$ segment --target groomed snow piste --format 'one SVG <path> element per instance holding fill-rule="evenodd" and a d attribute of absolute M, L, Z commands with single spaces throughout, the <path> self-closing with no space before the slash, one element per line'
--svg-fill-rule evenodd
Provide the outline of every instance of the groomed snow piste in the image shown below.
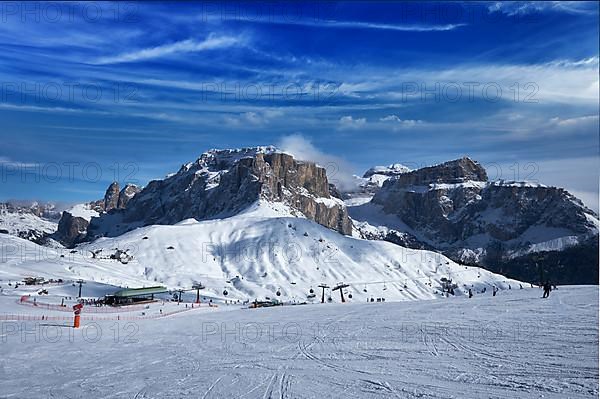
<path fill-rule="evenodd" d="M 570 286 L 553 291 L 548 299 L 541 299 L 541 289 L 504 290 L 494 297 L 490 292 L 445 300 L 363 304 L 320 304 L 243 310 L 238 306 L 221 306 L 216 310 L 201 308 L 151 320 L 130 320 L 87 321 L 85 312 L 81 329 L 68 328 L 69 323 L 49 320 L 35 322 L 18 320 L 0 321 L 0 394 L 8 398 L 154 398 L 158 399 L 203 398 L 341 398 L 536 398 L 557 399 L 598 397 L 598 287 Z M 23 311 L 4 283 L 5 292 L 0 298 L 0 306 L 12 312 Z"/>
<path fill-rule="evenodd" d="M 451 279 L 457 284 L 456 295 L 464 295 L 470 288 L 476 291 L 491 290 L 493 286 L 503 289 L 518 288 L 518 282 L 479 268 L 460 265 L 435 252 L 407 249 L 388 242 L 363 240 L 341 235 L 309 220 L 292 216 L 288 208 L 280 204 L 258 202 L 244 212 L 230 218 L 203 221 L 187 220 L 174 225 L 157 225 L 140 228 L 115 238 L 103 238 L 75 249 L 58 251 L 5 235 L 0 235 L 5 254 L 0 272 L 0 279 L 7 280 L 39 275 L 47 278 L 82 279 L 117 286 L 139 287 L 161 284 L 171 288 L 189 288 L 196 282 L 202 282 L 207 288 L 205 292 L 213 297 L 218 297 L 238 300 L 276 298 L 287 301 L 304 302 L 312 289 L 318 295 L 318 284 L 328 284 L 331 288 L 341 282 L 351 285 L 344 289 L 347 298 L 352 295 L 351 301 L 366 302 L 367 298 L 380 297 L 391 300 L 432 299 L 441 296 L 441 278 Z M 104 257 L 119 248 L 134 256 L 128 264 L 106 259 L 92 259 L 91 252 L 101 250 Z M 340 300 L 339 292 L 328 293 L 335 302 Z"/>

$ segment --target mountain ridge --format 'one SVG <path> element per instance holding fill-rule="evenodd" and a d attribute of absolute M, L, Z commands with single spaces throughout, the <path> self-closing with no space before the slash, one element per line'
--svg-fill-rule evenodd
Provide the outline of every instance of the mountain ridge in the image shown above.
<path fill-rule="evenodd" d="M 597 282 L 598 268 L 593 251 L 598 235 L 598 216 L 565 189 L 530 182 L 490 181 L 483 166 L 468 156 L 413 170 L 399 164 L 369 168 L 357 182 L 357 189 L 343 192 L 328 181 L 326 171 L 315 162 L 299 160 L 273 146 L 258 146 L 237 149 L 212 149 L 203 153 L 195 161 L 182 164 L 178 171 L 142 187 L 112 182 L 102 199 L 74 206 L 63 212 L 58 224 L 49 225 L 41 218 L 32 221 L 44 227 L 32 233 L 2 230 L 43 244 L 47 240 L 54 245 L 56 240 L 69 247 L 107 237 L 116 237 L 140 227 L 154 225 L 174 225 L 189 219 L 202 220 L 224 219 L 244 212 L 258 201 L 284 205 L 291 216 L 306 218 L 336 232 L 369 240 L 384 240 L 407 248 L 438 251 L 457 262 L 485 267 L 526 281 L 537 281 L 545 274 L 557 282 L 582 283 Z M 519 270 L 516 259 L 527 265 L 537 258 L 545 259 L 543 268 L 533 273 L 531 265 Z M 561 253 L 579 253 L 570 249 L 578 249 L 581 256 L 565 260 Z"/>

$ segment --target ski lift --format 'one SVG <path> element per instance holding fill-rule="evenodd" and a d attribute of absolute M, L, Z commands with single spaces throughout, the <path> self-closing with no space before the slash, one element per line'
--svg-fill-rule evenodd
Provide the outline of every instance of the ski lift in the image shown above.
<path fill-rule="evenodd" d="M 277 296 L 281 296 L 281 293 L 279 289 L 278 289 L 276 293 Z"/>
<path fill-rule="evenodd" d="M 312 294 L 314 293 L 314 289 L 312 287 L 309 289 L 309 293 Z"/>
<path fill-rule="evenodd" d="M 387 290 L 387 287 L 385 281 L 384 283 L 383 290 Z"/>
<path fill-rule="evenodd" d="M 228 291 L 226 290 L 227 289 L 223 290 L 223 295 L 226 296 L 228 295 Z"/>
<path fill-rule="evenodd" d="M 366 283 L 364 286 L 363 292 L 366 292 L 364 293 L 368 292 Z"/>
<path fill-rule="evenodd" d="M 328 296 L 327 300 L 328 302 L 332 302 L 332 297 L 330 296 Z"/>
<path fill-rule="evenodd" d="M 352 299 L 353 296 L 352 293 L 349 293 L 348 296 L 349 299 Z"/>

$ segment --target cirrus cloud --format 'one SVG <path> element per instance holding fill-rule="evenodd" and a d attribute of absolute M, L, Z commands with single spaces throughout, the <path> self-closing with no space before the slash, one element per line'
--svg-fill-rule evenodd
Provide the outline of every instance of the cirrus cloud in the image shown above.
<path fill-rule="evenodd" d="M 205 51 L 210 50 L 226 48 L 240 44 L 242 40 L 238 37 L 226 36 L 219 36 L 211 33 L 207 38 L 201 41 L 190 39 L 131 52 L 123 53 L 115 56 L 101 57 L 93 63 L 100 65 L 142 61 L 143 60 L 158 58 L 178 53 L 188 53 Z"/>

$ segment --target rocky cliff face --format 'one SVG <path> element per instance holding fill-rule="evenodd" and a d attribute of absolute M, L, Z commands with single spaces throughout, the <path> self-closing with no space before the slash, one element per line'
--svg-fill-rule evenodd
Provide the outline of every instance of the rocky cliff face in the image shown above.
<path fill-rule="evenodd" d="M 397 163 L 386 166 L 376 166 L 371 168 L 364 173 L 362 177 L 354 176 L 356 180 L 356 188 L 352 190 L 348 190 L 340 194 L 339 198 L 342 198 L 347 200 L 352 199 L 360 202 L 362 199 L 372 197 L 381 188 L 385 181 L 396 178 L 400 175 L 411 171 L 411 169 L 401 164 Z"/>
<path fill-rule="evenodd" d="M 66 211 L 64 211 L 58 224 L 58 229 L 55 235 L 58 240 L 65 246 L 70 247 L 77 243 L 81 242 L 86 236 L 89 223 L 87 220 L 81 217 L 77 217 Z"/>
<path fill-rule="evenodd" d="M 119 196 L 120 191 L 118 182 L 113 182 L 108 188 L 106 192 L 104 197 L 104 201 L 103 210 L 108 211 L 117 208 L 118 204 Z"/>
<path fill-rule="evenodd" d="M 108 187 L 102 200 L 94 201 L 90 203 L 90 208 L 100 212 L 107 212 L 113 209 L 124 209 L 131 198 L 141 191 L 141 188 L 133 184 L 126 184 L 122 190 L 118 182 L 113 182 Z"/>
<path fill-rule="evenodd" d="M 88 240 L 101 236 L 115 236 L 136 227 L 153 224 L 173 224 L 188 218 L 194 218 L 198 220 L 229 216 L 239 212 L 260 199 L 284 203 L 297 212 L 325 226 L 345 234 L 351 234 L 352 225 L 343 202 L 331 196 L 325 170 L 313 163 L 296 161 L 292 156 L 278 152 L 272 147 L 259 147 L 236 150 L 213 150 L 203 154 L 196 162 L 184 165 L 177 173 L 162 180 L 152 181 L 129 201 L 125 209 L 113 209 L 99 218 L 93 218 L 88 230 Z"/>
<path fill-rule="evenodd" d="M 454 184 L 469 181 L 487 181 L 487 175 L 485 169 L 476 162 L 467 157 L 447 162 L 434 166 L 426 167 L 402 174 L 398 174 L 396 179 L 389 181 L 389 185 L 412 186 L 420 186 L 438 183 Z"/>
<path fill-rule="evenodd" d="M 71 247 L 78 243 L 82 242 L 87 236 L 87 229 L 90 223 L 91 218 L 90 214 L 99 215 L 117 209 L 125 209 L 130 201 L 141 189 L 135 185 L 128 184 L 121 190 L 118 182 L 114 182 L 109 185 L 106 191 L 103 199 L 80 205 L 73 207 L 70 211 L 63 211 L 61 217 L 58 223 L 58 227 L 52 237 L 67 247 Z M 86 217 L 78 215 L 83 212 Z"/>
<path fill-rule="evenodd" d="M 559 251 L 578 245 L 586 252 L 592 249 L 584 244 L 598 235 L 598 217 L 565 189 L 521 182 L 489 182 L 485 170 L 477 163 L 468 158 L 460 159 L 402 174 L 386 181 L 366 207 L 376 207 L 378 211 L 389 216 L 390 225 L 404 234 L 391 236 L 399 243 L 413 247 L 425 246 L 435 248 L 457 261 L 485 266 L 497 271 L 506 264 L 510 264 L 510 270 L 503 270 L 508 276 L 538 281 L 539 275 L 532 275 L 530 268 L 526 273 L 511 260 L 520 257 L 531 257 L 542 252 Z M 364 238 L 376 237 L 367 217 L 361 217 L 360 207 L 355 210 L 350 208 L 351 215 L 359 220 L 358 227 L 365 232 Z M 597 254 L 585 259 L 595 259 L 595 272 L 581 278 L 562 275 L 562 282 L 597 282 L 598 259 Z M 381 229 L 378 237 L 391 241 L 389 228 Z M 377 222 L 381 225 L 381 216 Z"/>
<path fill-rule="evenodd" d="M 132 184 L 127 184 L 123 189 L 119 191 L 119 194 L 117 202 L 117 209 L 122 209 L 126 208 L 129 202 L 135 195 L 142 190 L 137 186 Z M 108 211 L 109 209 L 105 209 Z"/>

